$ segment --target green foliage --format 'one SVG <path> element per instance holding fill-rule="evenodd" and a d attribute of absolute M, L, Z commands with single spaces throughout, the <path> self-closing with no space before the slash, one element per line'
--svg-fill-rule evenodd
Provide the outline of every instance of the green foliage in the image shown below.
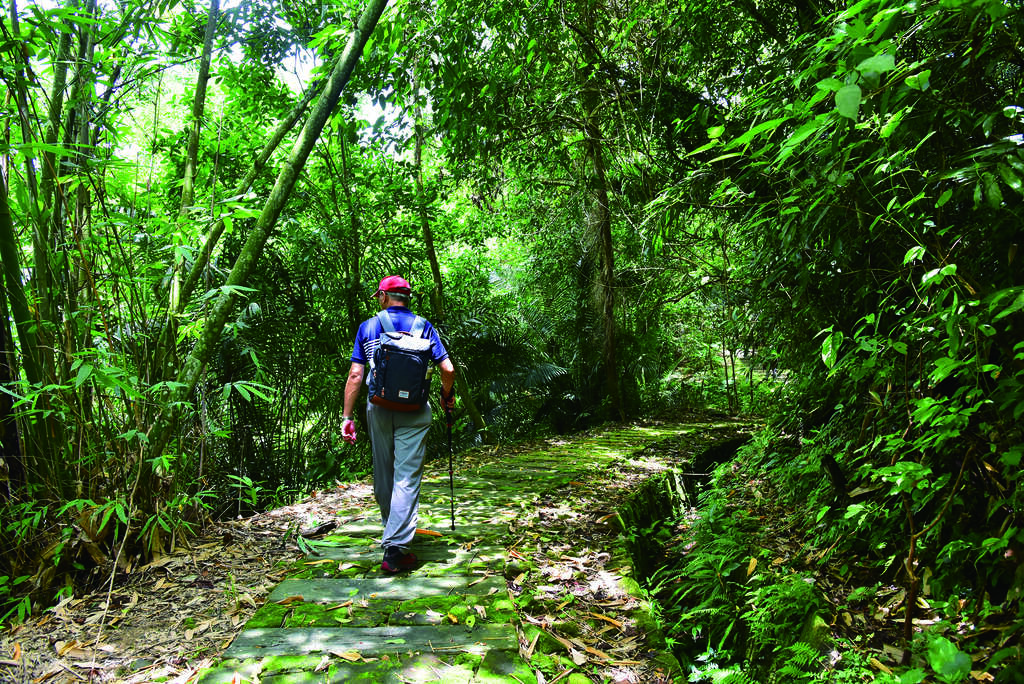
<path fill-rule="evenodd" d="M 277 76 L 299 52 L 323 69 L 346 43 L 353 6 L 280 6 L 260 1 L 225 10 L 217 41 L 242 48 L 219 52 L 201 130 L 195 200 L 178 212 L 194 77 L 190 70 L 206 18 L 181 8 L 101 6 L 93 19 L 66 8 L 30 4 L 2 20 L 10 145 L 4 146 L 4 312 L 17 310 L 13 364 L 2 386 L 31 467 L 11 477 L 11 498 L 3 503 L 3 575 L 22 578 L 32 552 L 55 545 L 61 571 L 82 572 L 91 561 L 70 540 L 76 512 L 127 537 L 131 555 L 159 550 L 212 517 L 252 512 L 369 469 L 366 441 L 351 447 L 337 438 L 354 326 L 374 312 L 365 299 L 381 276 L 399 271 L 416 284 L 415 309 L 434 317 L 483 420 L 504 440 L 575 430 L 613 417 L 617 381 L 625 416 L 670 416 L 701 409 L 772 414 L 773 428 L 749 462 L 769 473 L 824 562 L 846 553 L 896 574 L 908 556 L 942 594 L 989 594 L 975 605 L 1020 612 L 1021 589 L 1010 558 L 1024 545 L 1019 486 L 1024 408 L 1024 294 L 1017 251 L 1024 185 L 1018 30 L 1022 8 L 999 0 L 715 5 L 565 3 L 556 10 L 473 0 L 397 5 L 377 30 L 248 283 L 224 283 L 272 186 L 267 172 L 240 194 L 235 188 L 294 97 Z M 718 492 L 708 495 L 699 552 L 685 562 L 707 594 L 665 583 L 669 603 L 711 618 L 718 655 L 752 642 L 764 649 L 788 648 L 770 628 L 802 589 L 796 576 L 742 575 L 754 551 L 747 517 Z M 212 303 L 226 291 L 242 300 L 193 395 L 170 406 L 183 360 L 201 341 Z M 219 219 L 226 229 L 202 272 L 200 291 L 179 302 L 182 280 Z M 153 423 L 174 414 L 172 446 L 146 460 Z M 475 442 L 478 419 L 459 408 L 456 444 Z M 441 281 L 436 283 L 423 229 L 432 230 Z M 431 453 L 443 451 L 440 415 L 429 438 Z M 66 88 L 49 92 L 66 65 Z M 610 256 L 602 250 L 605 226 L 613 239 Z"/>
<path fill-rule="evenodd" d="M 22 594 L 15 588 L 28 582 L 32 578 L 26 575 L 18 577 L 0 576 L 0 610 L 4 611 L 0 616 L 0 625 L 4 625 L 9 620 L 20 622 L 31 614 L 32 606 L 30 596 Z"/>
<path fill-rule="evenodd" d="M 927 661 L 941 682 L 951 683 L 965 681 L 972 668 L 972 662 L 969 656 L 962 652 L 947 638 L 940 636 L 934 636 L 928 639 L 927 652 Z"/>

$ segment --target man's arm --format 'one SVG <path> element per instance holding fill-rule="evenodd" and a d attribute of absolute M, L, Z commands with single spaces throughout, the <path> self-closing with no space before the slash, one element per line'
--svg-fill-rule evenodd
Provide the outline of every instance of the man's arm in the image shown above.
<path fill-rule="evenodd" d="M 362 386 L 365 372 L 365 365 L 354 362 L 351 365 L 344 392 L 344 403 L 343 416 L 351 418 Z"/>
<path fill-rule="evenodd" d="M 353 362 L 350 369 L 344 392 L 342 438 L 351 443 L 356 443 L 357 434 L 352 415 L 361 387 L 365 371 L 365 365 Z"/>
<path fill-rule="evenodd" d="M 447 409 L 451 409 L 454 405 L 454 394 L 453 387 L 455 376 L 455 368 L 451 359 L 446 357 L 438 366 L 441 373 L 442 393 L 442 399 Z"/>

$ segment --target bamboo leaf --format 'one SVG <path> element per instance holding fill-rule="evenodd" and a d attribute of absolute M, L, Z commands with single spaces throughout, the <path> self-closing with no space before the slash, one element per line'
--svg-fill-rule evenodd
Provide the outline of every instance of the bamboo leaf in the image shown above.
<path fill-rule="evenodd" d="M 856 121 L 858 117 L 862 93 L 861 88 L 854 84 L 842 87 L 836 94 L 836 109 L 841 116 Z"/>

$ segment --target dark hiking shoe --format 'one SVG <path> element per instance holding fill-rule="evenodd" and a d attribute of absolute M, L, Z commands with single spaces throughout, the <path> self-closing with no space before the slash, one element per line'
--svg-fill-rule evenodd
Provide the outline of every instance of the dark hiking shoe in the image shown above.
<path fill-rule="evenodd" d="M 381 565 L 382 570 L 388 574 L 394 574 L 413 569 L 418 561 L 414 553 L 403 553 L 398 547 L 386 547 Z"/>

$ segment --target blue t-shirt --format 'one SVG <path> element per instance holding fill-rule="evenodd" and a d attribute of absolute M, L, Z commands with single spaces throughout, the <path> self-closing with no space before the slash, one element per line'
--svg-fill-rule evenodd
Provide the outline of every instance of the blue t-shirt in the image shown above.
<path fill-rule="evenodd" d="M 358 364 L 367 365 L 379 343 L 379 339 L 382 333 L 382 326 L 375 315 L 361 324 L 356 335 L 351 361 Z M 391 306 L 387 310 L 396 331 L 410 331 L 414 322 L 415 314 L 407 308 L 402 306 Z M 436 365 L 449 356 L 438 335 L 436 330 L 429 321 L 425 320 L 424 337 L 430 339 L 432 351 L 432 360 Z"/>

